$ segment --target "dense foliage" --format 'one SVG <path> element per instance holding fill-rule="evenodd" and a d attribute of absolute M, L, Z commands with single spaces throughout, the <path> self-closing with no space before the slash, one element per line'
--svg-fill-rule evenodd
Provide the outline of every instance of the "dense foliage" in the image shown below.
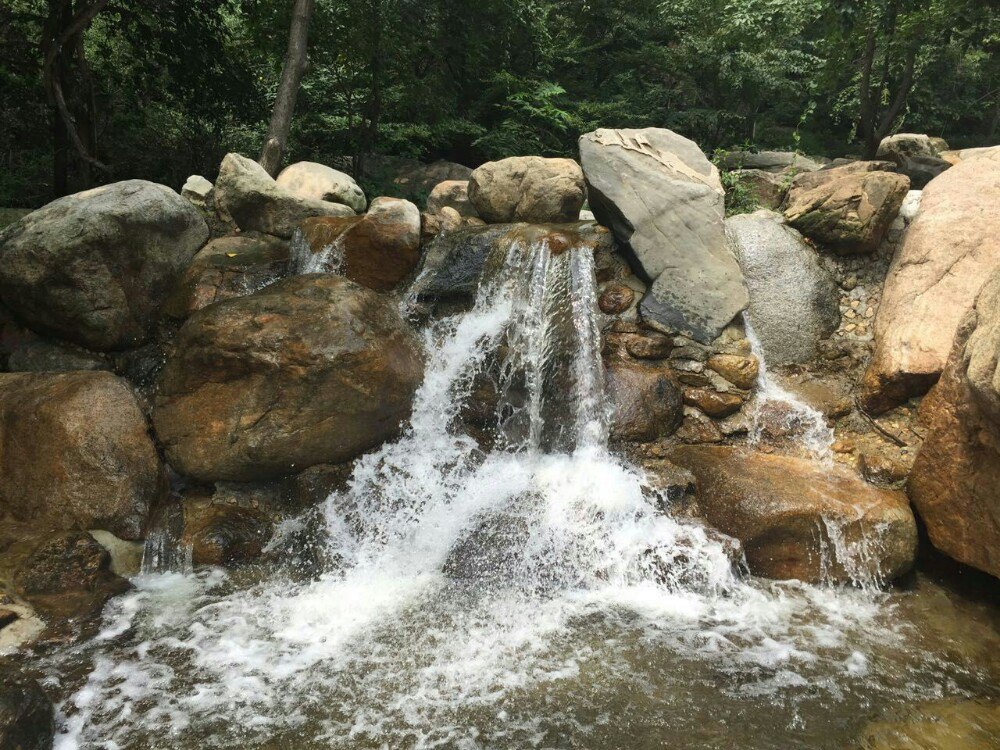
<path fill-rule="evenodd" d="M 707 150 L 740 145 L 793 148 L 830 155 L 865 152 L 880 134 L 902 129 L 944 136 L 956 147 L 995 143 L 1000 119 L 1000 10 L 988 0 L 478 0 L 319 0 L 311 31 L 311 66 L 302 82 L 288 158 L 326 161 L 380 152 L 427 159 L 441 157 L 474 165 L 484 160 L 515 154 L 573 155 L 578 133 L 601 126 L 667 126 L 693 138 Z M 0 7 L 0 205 L 36 206 L 58 193 L 113 179 L 143 177 L 178 187 L 191 172 L 211 175 L 226 150 L 259 154 L 286 46 L 291 0 L 104 0 L 60 69 L 69 111 L 86 138 L 93 166 L 67 143 L 46 79 L 46 33 L 62 4 L 70 11 L 86 6 L 85 0 L 4 0 Z"/>

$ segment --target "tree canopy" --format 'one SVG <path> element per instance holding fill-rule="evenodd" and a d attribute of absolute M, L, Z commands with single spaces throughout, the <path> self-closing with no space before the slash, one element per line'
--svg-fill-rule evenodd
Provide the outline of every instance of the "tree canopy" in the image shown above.
<path fill-rule="evenodd" d="M 1000 11 L 991 0 L 484 0 L 317 0 L 309 35 L 309 63 L 302 80 L 284 159 L 328 162 L 378 152 L 425 159 L 446 158 L 471 165 L 514 154 L 575 155 L 577 135 L 597 127 L 663 126 L 691 137 L 706 150 L 739 146 L 800 149 L 807 153 L 870 155 L 881 136 L 901 130 L 927 132 L 960 147 L 996 143 L 1000 118 Z M 61 193 L 101 182 L 138 177 L 178 187 L 193 172 L 211 177 L 227 150 L 256 156 L 264 144 L 288 42 L 293 0 L 8 0 L 0 6 L 0 206 L 36 206 Z M 72 20 L 89 12 L 93 16 L 74 31 Z M 61 113 L 54 91 L 58 86 L 66 102 Z"/>

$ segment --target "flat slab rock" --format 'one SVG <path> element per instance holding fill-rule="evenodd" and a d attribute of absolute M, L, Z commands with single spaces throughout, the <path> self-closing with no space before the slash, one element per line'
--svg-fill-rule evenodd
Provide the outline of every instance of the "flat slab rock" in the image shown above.
<path fill-rule="evenodd" d="M 640 304 L 641 317 L 656 328 L 688 335 L 703 343 L 711 342 L 746 307 L 748 299 L 741 272 L 724 225 L 724 192 L 717 170 L 694 142 L 666 129 L 651 128 L 642 130 L 601 129 L 581 136 L 579 143 L 582 165 L 588 186 L 591 208 L 600 223 L 612 229 L 636 274 L 652 285 Z"/>
<path fill-rule="evenodd" d="M 670 451 L 669 460 L 693 472 L 698 482 L 696 501 L 702 516 L 714 527 L 742 542 L 750 569 L 755 574 L 777 579 L 796 579 L 808 582 L 891 581 L 906 572 L 913 565 L 917 542 L 916 523 L 904 493 L 870 486 L 848 468 L 793 457 L 767 454 L 748 449 L 725 447 L 685 446 Z"/>

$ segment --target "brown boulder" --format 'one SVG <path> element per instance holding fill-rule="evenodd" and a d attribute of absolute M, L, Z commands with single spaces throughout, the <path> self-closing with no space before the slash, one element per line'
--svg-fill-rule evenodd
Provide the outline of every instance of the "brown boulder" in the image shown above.
<path fill-rule="evenodd" d="M 184 319 L 194 312 L 213 303 L 250 294 L 285 276 L 288 272 L 289 250 L 288 244 L 272 236 L 247 234 L 222 237 L 209 242 L 195 257 L 168 300 L 164 310 L 171 318 Z"/>
<path fill-rule="evenodd" d="M 961 163 L 936 178 L 923 192 L 921 207 L 889 269 L 875 326 L 875 351 L 862 383 L 861 403 L 871 413 L 881 413 L 910 398 L 925 393 L 940 376 L 952 346 L 959 323 L 972 306 L 981 285 L 1000 264 L 1000 171 L 1000 150 Z"/>
<path fill-rule="evenodd" d="M 66 532 L 52 537 L 39 545 L 29 554 L 15 574 L 14 581 L 21 593 L 27 596 L 57 594 L 75 591 L 98 591 L 108 588 L 119 594 L 129 588 L 128 582 L 114 574 L 111 569 L 111 554 L 87 532 Z"/>
<path fill-rule="evenodd" d="M 797 458 L 728 447 L 683 446 L 671 451 L 669 460 L 692 471 L 698 480 L 697 504 L 705 519 L 719 530 L 742 541 L 752 573 L 775 579 L 797 579 L 809 582 L 832 581 L 890 581 L 907 571 L 913 563 L 917 541 L 916 523 L 904 493 L 870 486 L 848 469 Z"/>
<path fill-rule="evenodd" d="M 421 217 L 416 205 L 401 199 L 380 197 L 373 200 L 367 214 L 361 217 L 341 218 L 314 218 L 303 221 L 301 226 L 302 238 L 296 240 L 293 261 L 299 273 L 336 273 L 376 291 L 388 291 L 410 275 L 420 258 Z"/>
<path fill-rule="evenodd" d="M 921 417 L 929 430 L 911 471 L 908 491 L 935 547 L 958 560 L 1000 577 L 1000 364 L 1000 271 L 996 271 L 983 288 L 974 307 L 960 326 L 949 362 L 939 382 L 921 405 Z"/>
<path fill-rule="evenodd" d="M 753 356 L 747 356 L 724 354 L 711 356 L 707 362 L 709 368 L 741 389 L 748 390 L 754 386 L 759 374 L 760 364 L 758 359 Z"/>
<path fill-rule="evenodd" d="M 681 391 L 666 369 L 635 362 L 611 360 L 606 369 L 607 389 L 613 410 L 611 425 L 611 438 L 628 442 L 651 442 L 670 435 L 678 428 L 683 417 L 683 411 Z"/>
<path fill-rule="evenodd" d="M 209 499 L 191 498 L 183 502 L 183 528 L 182 543 L 190 548 L 194 565 L 230 566 L 257 560 L 273 534 L 274 524 L 271 518 L 261 510 L 233 505 L 216 503 Z"/>
<path fill-rule="evenodd" d="M 600 295 L 598 302 L 599 307 L 602 312 L 608 315 L 618 315 L 628 310 L 633 304 L 635 297 L 635 292 L 630 288 L 622 284 L 613 283 L 608 285 Z"/>
<path fill-rule="evenodd" d="M 0 375 L 0 512 L 21 521 L 55 529 L 106 529 L 125 539 L 141 538 L 149 507 L 161 499 L 166 491 L 165 474 L 135 396 L 124 381 L 106 372 L 74 372 Z"/>
<path fill-rule="evenodd" d="M 743 404 L 743 399 L 736 394 L 722 393 L 706 388 L 686 388 L 683 393 L 683 401 L 685 405 L 698 408 L 709 416 L 719 419 L 729 416 L 739 411 Z"/>
<path fill-rule="evenodd" d="M 485 164 L 473 171 L 468 187 L 469 198 L 482 219 L 489 223 L 527 222 L 532 223 L 565 223 L 577 221 L 586 197 L 586 189 L 583 172 L 579 164 L 570 159 L 550 159 L 534 156 L 513 157 Z"/>
<path fill-rule="evenodd" d="M 295 473 L 315 464 L 347 461 L 395 435 L 410 412 L 412 397 L 424 374 L 420 344 L 401 318 L 393 301 L 340 276 L 315 274 L 288 278 L 250 296 L 218 303 L 195 313 L 178 332 L 175 351 L 164 369 L 152 420 L 170 463 L 182 473 L 207 481 L 251 481 Z"/>
<path fill-rule="evenodd" d="M 905 176 L 872 169 L 877 163 L 857 162 L 841 167 L 804 174 L 796 178 L 787 194 L 784 215 L 788 223 L 812 239 L 838 252 L 848 254 L 870 253 L 876 249 L 896 216 L 909 189 L 909 181 Z"/>

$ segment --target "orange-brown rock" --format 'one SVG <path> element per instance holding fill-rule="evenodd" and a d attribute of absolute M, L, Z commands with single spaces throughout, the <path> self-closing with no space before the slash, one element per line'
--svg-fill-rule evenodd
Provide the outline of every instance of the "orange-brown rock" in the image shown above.
<path fill-rule="evenodd" d="M 635 292 L 630 288 L 622 284 L 612 283 L 607 286 L 601 294 L 598 301 L 599 309 L 604 313 L 608 315 L 617 315 L 623 313 L 631 307 L 635 298 Z"/>
<path fill-rule="evenodd" d="M 216 503 L 209 499 L 189 498 L 183 502 L 183 543 L 191 548 L 193 564 L 224 566 L 251 562 L 259 558 L 265 546 L 272 536 L 274 524 L 271 518 L 261 510 L 233 505 Z"/>
<path fill-rule="evenodd" d="M 125 539 L 141 538 L 149 507 L 164 497 L 167 488 L 164 469 L 148 432 L 148 426 L 134 394 L 124 381 L 107 372 L 0 374 L 0 514 L 41 528 L 62 529 L 106 529 Z"/>
<path fill-rule="evenodd" d="M 764 577 L 807 581 L 892 580 L 907 571 L 913 564 L 917 541 L 916 523 L 904 493 L 870 486 L 847 468 L 788 456 L 770 455 L 747 449 L 711 446 L 681 446 L 670 452 L 669 460 L 692 471 L 698 480 L 697 505 L 711 525 L 742 542 L 751 571 Z"/>
<path fill-rule="evenodd" d="M 287 278 L 249 296 L 221 302 L 194 313 L 178 333 L 174 352 L 164 367 L 152 420 L 170 463 L 180 472 L 205 481 L 255 481 L 294 473 L 320 463 L 337 463 L 351 459 L 397 434 L 410 412 L 412 398 L 423 377 L 422 353 L 416 338 L 400 316 L 393 301 L 340 276 L 315 274 Z"/>
<path fill-rule="evenodd" d="M 608 363 L 606 372 L 608 393 L 613 407 L 611 438 L 628 442 L 651 442 L 673 433 L 681 423 L 683 412 L 681 392 L 668 369 L 635 362 L 613 360 Z"/>
<path fill-rule="evenodd" d="M 376 291 L 389 291 L 410 275 L 420 258 L 421 217 L 417 207 L 408 201 L 392 198 L 375 198 L 365 216 L 341 218 L 321 217 L 307 219 L 301 223 L 304 244 L 296 250 L 299 255 L 296 259 L 299 272 L 334 272 Z"/>
<path fill-rule="evenodd" d="M 910 181 L 906 176 L 889 172 L 872 170 L 872 162 L 858 162 L 840 167 L 808 173 L 797 177 L 787 195 L 784 215 L 789 224 L 807 236 L 838 252 L 847 254 L 868 253 L 876 249 L 896 216 L 909 189 Z"/>
<path fill-rule="evenodd" d="M 289 248 L 287 243 L 268 235 L 245 234 L 222 237 L 210 242 L 196 255 L 168 300 L 164 310 L 171 317 L 182 319 L 212 303 L 250 294 L 285 276 L 288 272 Z"/>
<path fill-rule="evenodd" d="M 910 476 L 908 491 L 935 547 L 957 560 L 1000 577 L 1000 364 L 1000 274 L 998 270 L 983 288 L 973 308 L 960 325 L 949 362 L 940 380 L 922 404 L 920 415 L 929 433 L 918 454 Z"/>
<path fill-rule="evenodd" d="M 731 415 L 739 411 L 743 403 L 743 399 L 736 394 L 722 393 L 706 388 L 686 388 L 683 393 L 683 401 L 685 405 L 696 407 L 713 418 L 723 418 Z"/>
<path fill-rule="evenodd" d="M 940 376 L 951 349 L 959 323 L 972 306 L 979 289 L 994 269 L 1000 267 L 1000 174 L 1000 149 L 962 162 L 935 178 L 923 192 L 920 209 L 891 265 L 875 325 L 875 349 L 862 383 L 861 404 L 871 413 L 881 413 L 928 390 Z"/>
<path fill-rule="evenodd" d="M 758 377 L 760 364 L 757 358 L 753 356 L 748 356 L 721 354 L 710 357 L 707 362 L 708 367 L 736 386 L 745 390 L 752 389 Z"/>

